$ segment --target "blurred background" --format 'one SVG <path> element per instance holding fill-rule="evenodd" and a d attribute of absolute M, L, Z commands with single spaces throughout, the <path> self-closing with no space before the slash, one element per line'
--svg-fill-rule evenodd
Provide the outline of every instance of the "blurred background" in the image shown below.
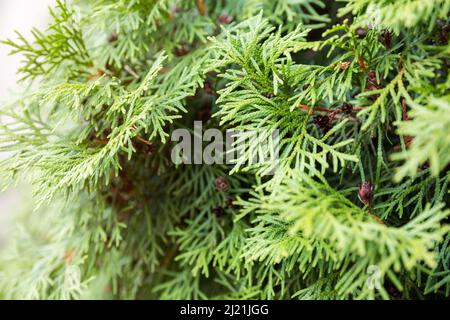
<path fill-rule="evenodd" d="M 0 39 L 12 38 L 16 39 L 15 30 L 19 32 L 28 39 L 30 38 L 30 31 L 33 26 L 42 30 L 46 27 L 49 18 L 48 7 L 53 4 L 56 0 L 0 0 Z M 0 43 L 0 105 L 1 105 L 12 99 L 15 95 L 20 94 L 20 86 L 16 82 L 19 78 L 16 71 L 20 65 L 21 58 L 19 55 L 9 56 L 10 48 Z M 16 190 L 12 189 L 0 193 L 0 247 L 4 244 L 8 236 L 12 221 L 12 213 L 17 212 L 21 206 L 21 198 L 20 193 Z M 5 155 L 0 153 L 0 159 L 4 159 Z"/>

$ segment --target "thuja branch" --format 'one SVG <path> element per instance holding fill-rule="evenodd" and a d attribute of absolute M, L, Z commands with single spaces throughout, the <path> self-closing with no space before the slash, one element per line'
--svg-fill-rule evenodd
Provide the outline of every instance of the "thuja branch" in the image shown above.
<path fill-rule="evenodd" d="M 410 1 L 348 0 L 339 7 L 339 19 L 330 0 L 283 1 L 283 5 L 245 6 L 246 1 L 132 1 L 133 5 L 124 5 L 122 1 L 85 1 L 78 11 L 78 1 L 58 0 L 53 22 L 47 32 L 34 32 L 34 41 L 6 42 L 24 56 L 23 77 L 30 80 L 42 76 L 32 97 L 24 97 L 16 109 L 0 112 L 13 122 L 0 123 L 0 150 L 12 151 L 12 158 L 0 162 L 0 186 L 18 174 L 34 182 L 37 203 L 52 202 L 37 214 L 26 214 L 14 244 L 5 256 L 0 252 L 0 298 L 68 299 L 85 297 L 123 299 L 228 299 L 250 297 L 256 299 L 340 299 L 395 298 L 387 283 L 396 283 L 403 298 L 438 298 L 450 296 L 448 211 L 448 185 L 450 108 L 447 58 L 450 24 L 446 21 L 450 8 L 441 5 L 447 0 Z M 242 133 L 234 140 L 230 162 L 204 143 L 208 132 L 220 148 L 223 133 L 232 127 Z M 204 139 L 191 150 L 191 124 L 196 119 L 204 121 Z M 378 267 L 380 289 L 368 288 L 366 269 Z M 214 161 L 190 164 L 192 150 Z M 373 19 L 372 5 L 377 5 L 377 28 L 367 26 Z M 336 270 L 331 277 L 320 277 L 321 270 Z M 288 101 L 294 101 L 294 113 L 285 112 Z M 280 133 L 274 141 L 268 134 L 276 128 Z M 395 143 L 402 149 L 391 155 Z M 76 278 L 67 271 L 76 266 Z"/>

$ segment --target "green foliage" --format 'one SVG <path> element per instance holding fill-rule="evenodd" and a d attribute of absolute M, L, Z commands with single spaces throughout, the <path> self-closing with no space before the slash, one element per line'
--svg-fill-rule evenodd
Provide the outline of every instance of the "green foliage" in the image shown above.
<path fill-rule="evenodd" d="M 448 298 L 450 291 L 449 189 L 450 177 L 449 22 L 450 2 L 446 0 L 283 1 L 255 0 L 206 1 L 156 0 L 143 1 L 79 0 L 69 4 L 57 0 L 49 28 L 44 32 L 34 30 L 32 39 L 4 40 L 14 53 L 23 53 L 22 82 L 35 82 L 20 99 L 1 108 L 0 150 L 9 154 L 0 164 L 1 187 L 30 182 L 33 186 L 32 209 L 19 214 L 17 231 L 0 255 L 0 298 L 46 299 L 115 298 L 128 299 L 390 299 L 399 296 L 405 299 Z M 249 140 L 234 163 L 206 165 L 175 164 L 171 161 L 172 133 L 177 129 L 191 129 L 194 120 L 202 120 L 203 128 L 248 132 L 235 142 Z M 267 145 L 249 135 L 258 132 L 266 140 L 277 129 L 279 156 L 252 163 L 255 154 L 268 154 Z M 370 191 L 359 186 L 370 181 Z"/>
<path fill-rule="evenodd" d="M 18 53 L 22 53 L 26 58 L 23 66 L 18 70 L 23 76 L 22 80 L 43 76 L 49 80 L 56 75 L 63 78 L 72 79 L 84 71 L 89 65 L 91 61 L 83 39 L 81 27 L 73 9 L 69 7 L 62 1 L 58 0 L 56 6 L 56 10 L 50 9 L 50 13 L 54 21 L 49 25 L 46 33 L 43 33 L 36 29 L 32 30 L 34 41 L 30 42 L 17 32 L 19 40 L 16 42 L 9 40 L 2 42 L 13 48 L 11 54 Z"/>
<path fill-rule="evenodd" d="M 351 143 L 352 139 L 343 139 L 330 146 L 325 142 L 339 126 L 334 129 L 323 137 L 315 137 L 308 132 L 307 126 L 310 114 L 295 109 L 295 105 L 289 99 L 295 82 L 299 82 L 299 74 L 310 71 L 294 64 L 290 54 L 308 46 L 304 38 L 308 31 L 301 31 L 301 26 L 282 38 L 280 28 L 276 33 L 272 33 L 275 28 L 270 26 L 260 15 L 256 18 L 246 21 L 236 34 L 226 33 L 226 40 L 218 43 L 222 66 L 233 65 L 238 68 L 229 68 L 223 77 L 228 80 L 225 88 L 219 91 L 220 97 L 216 102 L 221 105 L 218 115 L 222 123 L 228 123 L 238 130 L 262 130 L 266 132 L 272 132 L 280 127 L 284 130 L 280 134 L 280 151 L 281 157 L 280 172 L 288 172 L 290 168 L 304 168 L 313 172 L 316 170 L 316 163 L 320 166 L 322 172 L 329 167 L 326 157 L 331 155 L 333 168 L 336 172 L 338 163 L 343 164 L 347 161 L 357 161 L 356 157 L 341 152 L 337 150 Z M 238 160 L 236 170 L 240 168 L 242 163 L 248 163 L 253 155 L 250 145 Z M 274 161 L 268 161 L 268 163 L 258 163 L 258 174 L 264 174 L 274 170 Z M 275 97 L 269 100 L 266 96 L 269 92 Z M 344 120 L 340 126 L 346 125 Z"/>
<path fill-rule="evenodd" d="M 449 115 L 450 109 L 450 96 L 440 98 L 435 98 L 431 97 L 428 105 L 422 106 L 414 105 L 410 115 L 412 117 L 411 121 L 404 121 L 399 123 L 399 133 L 406 136 L 412 136 L 414 139 L 409 149 L 403 153 L 396 154 L 396 158 L 400 160 L 405 160 L 406 163 L 402 166 L 397 175 L 399 179 L 406 174 L 414 175 L 417 168 L 428 160 L 431 172 L 436 175 L 450 163 L 450 139 L 447 130 L 450 125 L 450 119 Z"/>
<path fill-rule="evenodd" d="M 348 3 L 341 11 L 342 15 L 350 11 L 354 14 L 363 13 L 359 17 L 361 24 L 364 19 L 373 19 L 383 27 L 393 28 L 394 30 L 399 31 L 403 28 L 412 28 L 422 23 L 432 29 L 437 19 L 447 18 L 447 14 L 450 9 L 450 2 L 447 0 L 433 0 L 429 1 L 413 0 L 361 0 L 340 0 Z"/>

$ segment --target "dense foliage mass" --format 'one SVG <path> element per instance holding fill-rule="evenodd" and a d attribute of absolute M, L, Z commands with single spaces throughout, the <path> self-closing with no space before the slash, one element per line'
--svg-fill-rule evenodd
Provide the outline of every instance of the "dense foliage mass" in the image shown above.
<path fill-rule="evenodd" d="M 450 0 L 222 0 L 79 0 L 69 4 L 58 0 L 46 31 L 33 30 L 33 39 L 21 37 L 2 41 L 25 58 L 19 71 L 28 87 L 21 99 L 1 108 L 0 149 L 10 154 L 0 165 L 1 181 L 6 188 L 14 181 L 30 181 L 34 187 L 34 209 L 20 215 L 18 228 L 0 259 L 0 298 L 63 299 L 84 298 L 241 299 L 284 299 L 449 298 L 450 292 L 449 166 L 450 162 L 450 48 L 448 44 Z M 234 164 L 175 164 L 171 159 L 171 132 L 182 127 L 192 131 L 194 119 L 203 121 L 203 128 L 279 131 L 279 162 L 251 163 L 251 144 Z"/>

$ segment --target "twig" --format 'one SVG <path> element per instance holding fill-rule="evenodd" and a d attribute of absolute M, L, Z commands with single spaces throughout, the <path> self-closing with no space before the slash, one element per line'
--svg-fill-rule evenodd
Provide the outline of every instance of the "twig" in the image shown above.
<path fill-rule="evenodd" d="M 360 67 L 363 72 L 367 71 L 367 68 L 366 63 L 363 57 L 364 56 L 358 55 L 357 60 L 358 63 Z M 355 48 L 353 51 L 356 57 L 357 54 Z"/>
<path fill-rule="evenodd" d="M 125 65 L 124 66 L 125 71 L 129 73 L 131 75 L 137 80 L 141 77 L 127 64 Z"/>
<path fill-rule="evenodd" d="M 359 56 L 358 59 L 358 63 L 363 72 L 364 72 L 368 69 L 367 68 L 364 58 L 361 56 Z"/>
<path fill-rule="evenodd" d="M 72 261 L 75 255 L 75 251 L 73 250 L 69 250 L 64 254 L 64 258 L 66 262 L 70 264 Z"/>
<path fill-rule="evenodd" d="M 339 109 L 330 109 L 325 107 L 317 106 L 311 107 L 307 105 L 301 104 L 300 103 L 299 108 L 305 111 L 310 111 L 308 110 L 312 109 L 315 111 L 321 111 L 329 113 L 340 113 L 343 111 Z M 361 106 L 355 106 L 354 105 L 353 110 L 358 111 L 363 110 L 368 108 L 369 107 Z"/>
<path fill-rule="evenodd" d="M 308 106 L 308 105 L 301 104 L 300 103 L 299 108 L 305 111 L 310 111 L 310 109 L 313 109 L 314 112 L 316 110 L 326 112 L 328 113 L 331 113 L 337 110 L 327 109 L 329 108 L 319 106 L 313 107 Z"/>
<path fill-rule="evenodd" d="M 316 111 L 318 111 L 325 112 L 330 114 L 330 117 L 340 119 L 346 117 L 338 114 L 343 112 L 339 109 L 330 109 L 325 107 L 317 106 L 311 107 L 307 105 L 301 104 L 300 103 L 299 107 L 301 110 L 306 111 L 312 113 Z M 353 107 L 353 110 L 358 111 L 368 108 L 368 107 L 359 106 L 357 107 Z M 348 116 L 347 118 L 352 121 L 357 121 L 357 118 L 356 118 L 352 116 Z"/>
<path fill-rule="evenodd" d="M 138 135 L 136 135 L 135 138 L 139 141 L 147 145 L 152 146 L 154 145 L 153 142 L 147 140 Z M 135 132 L 136 130 L 135 126 L 130 127 L 131 131 Z"/>
<path fill-rule="evenodd" d="M 94 141 L 99 144 L 103 145 L 107 145 L 109 141 L 106 139 L 96 138 L 92 141 Z"/>
<path fill-rule="evenodd" d="M 407 121 L 409 120 L 409 116 L 407 110 L 406 100 L 405 98 L 401 98 L 402 115 L 402 119 L 403 121 Z M 407 148 L 409 147 L 413 139 L 413 137 L 411 136 L 404 136 L 402 137 L 405 147 Z M 401 149 L 401 145 L 399 144 L 398 144 L 393 147 L 394 152 L 395 151 L 397 151 Z"/>
<path fill-rule="evenodd" d="M 152 142 L 145 139 L 139 136 L 136 136 L 136 139 L 141 142 L 147 145 L 152 146 L 153 146 L 153 143 Z"/>
<path fill-rule="evenodd" d="M 380 220 L 382 219 L 372 213 L 370 208 L 368 213 L 370 217 L 371 215 L 371 219 L 372 218 L 377 222 L 383 225 L 385 225 L 384 221 Z"/>
<path fill-rule="evenodd" d="M 203 16 L 206 14 L 205 3 L 204 5 L 204 0 L 196 0 L 196 4 L 200 15 Z"/>
<path fill-rule="evenodd" d="M 403 121 L 407 121 L 409 120 L 409 116 L 407 110 L 406 99 L 404 98 L 401 99 L 402 111 L 402 117 Z M 403 135 L 403 140 L 406 147 L 409 147 L 414 137 L 406 135 L 404 137 Z"/>
<path fill-rule="evenodd" d="M 170 264 L 175 256 L 178 250 L 178 246 L 176 246 L 168 251 L 164 257 L 162 262 L 161 264 L 162 268 L 167 268 Z"/>
<path fill-rule="evenodd" d="M 89 80 L 93 80 L 99 78 L 105 74 L 105 71 L 101 69 L 97 69 L 96 71 L 88 75 L 87 74 L 87 79 Z"/>
<path fill-rule="evenodd" d="M 401 98 L 402 113 L 402 117 L 403 121 L 407 121 L 409 120 L 409 116 L 407 112 L 406 98 L 405 100 L 405 98 Z"/>

